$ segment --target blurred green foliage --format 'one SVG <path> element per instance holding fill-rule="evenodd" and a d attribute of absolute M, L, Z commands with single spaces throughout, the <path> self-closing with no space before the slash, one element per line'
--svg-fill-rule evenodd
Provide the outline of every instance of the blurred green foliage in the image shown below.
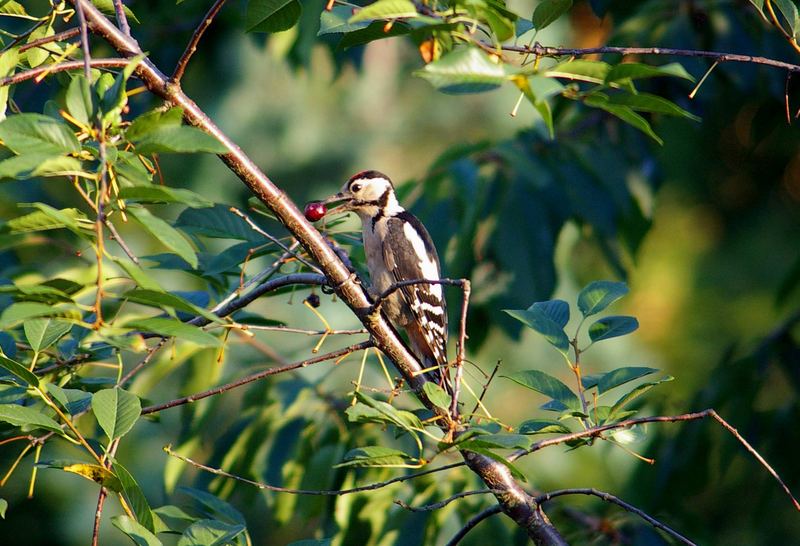
<path fill-rule="evenodd" d="M 438 21 L 414 3 L 382 1 L 356 15 L 348 4 L 323 13 L 323 1 L 252 1 L 227 4 L 204 38 L 181 85 L 297 203 L 328 195 L 360 168 L 380 168 L 399 180 L 402 199 L 424 220 L 444 257 L 447 275 L 472 279 L 468 357 L 488 372 L 501 359 L 503 376 L 540 370 L 570 382 L 556 352 L 503 312 L 556 296 L 573 302 L 582 286 L 597 278 L 625 279 L 632 290 L 618 311 L 639 318 L 637 334 L 596 346 L 581 366 L 592 375 L 623 367 L 654 367 L 676 378 L 634 405 L 656 415 L 715 408 L 755 446 L 796 493 L 800 488 L 797 464 L 800 375 L 800 229 L 800 142 L 794 122 L 798 82 L 783 71 L 749 64 L 719 63 L 689 101 L 692 83 L 681 77 L 654 77 L 621 84 L 608 77 L 621 56 L 566 67 L 581 83 L 555 77 L 569 57 L 528 66 L 529 73 L 452 34 L 463 21 Z M 255 544 L 284 544 L 303 538 L 336 537 L 336 544 L 436 544 L 447 540 L 471 517 L 494 502 L 485 496 L 467 497 L 431 514 L 404 511 L 393 500 L 420 505 L 480 486 L 475 476 L 458 470 L 371 492 L 335 498 L 285 495 L 197 471 L 162 452 L 162 447 L 248 478 L 293 488 L 346 488 L 399 475 L 391 468 L 334 468 L 352 449 L 383 445 L 414 454 L 414 439 L 349 422 L 346 413 L 359 359 L 352 356 L 340 366 L 321 365 L 168 411 L 127 429 L 140 397 L 142 406 L 205 390 L 269 365 L 309 357 L 312 344 L 303 336 L 260 331 L 252 344 L 231 335 L 223 353 L 216 346 L 220 338 L 179 332 L 196 343 L 170 343 L 126 389 L 139 397 L 111 398 L 118 370 L 87 365 L 52 377 L 51 397 L 73 415 L 93 404 L 95 419 L 80 430 L 101 442 L 126 433 L 116 458 L 138 482 L 115 485 L 134 506 L 138 487 L 160 518 L 181 532 L 194 517 L 196 544 L 246 529 Z M 137 320 L 135 328 L 165 334 L 162 312 L 182 319 L 216 303 L 237 285 L 245 258 L 245 279 L 269 265 L 279 251 L 226 209 L 249 206 L 247 189 L 212 155 L 170 155 L 170 151 L 216 151 L 175 116 L 139 117 L 159 104 L 145 93 L 120 96 L 137 83 L 107 74 L 88 105 L 99 105 L 117 151 L 118 173 L 135 222 L 117 222 L 122 236 L 146 259 L 145 271 L 180 300 L 144 292 L 146 282 L 120 264 L 114 270 L 122 281 L 107 298 L 103 316 Z M 0 340 L 4 354 L 38 370 L 91 348 L 91 360 L 130 368 L 142 359 L 141 346 L 110 329 L 98 340 L 90 326 L 94 264 L 88 208 L 61 174 L 96 167 L 99 150 L 71 139 L 73 127 L 59 121 L 48 140 L 46 162 L 2 163 L 21 179 L 0 185 L 0 304 L 5 322 Z M 701 544 L 785 544 L 800 536 L 800 518 L 772 478 L 715 422 L 696 423 L 651 425 L 630 449 L 657 460 L 653 467 L 606 443 L 572 452 L 556 446 L 515 462 L 533 488 L 598 487 L 639 506 Z M 600 44 L 654 46 L 750 54 L 796 62 L 797 53 L 763 11 L 763 1 L 597 2 L 456 2 L 491 40 L 591 46 Z M 35 449 L 29 451 L 0 493 L 9 503 L 3 524 L 4 544 L 87 544 L 99 487 L 62 467 L 77 453 L 69 443 L 50 441 L 42 449 L 34 498 L 26 500 Z M 665 538 L 633 517 L 594 499 L 564 499 L 547 505 L 556 525 L 572 543 L 663 544 Z M 158 67 L 172 68 L 208 5 L 194 2 L 132 2 L 134 36 Z M 75 117 L 83 92 L 81 78 L 60 74 L 14 86 L 10 98 L 23 111 L 52 115 L 65 108 Z M 283 290 L 249 307 L 237 320 L 255 325 L 323 326 L 302 302 L 309 290 Z M 541 417 L 541 396 L 498 378 L 483 402 L 500 422 L 516 426 Z M 481 523 L 463 543 L 525 543 L 524 533 L 500 516 Z M 698 81 L 713 65 L 707 58 L 642 56 L 626 59 L 653 67 L 677 62 Z M 620 109 L 634 92 L 671 100 L 678 118 L 655 109 L 656 98 L 638 118 Z M 17 320 L 6 314 L 12 302 L 69 306 L 49 324 L 28 306 Z M 334 328 L 358 327 L 352 315 L 325 296 L 319 310 Z M 16 402 L 31 378 L 19 369 L 15 379 L 4 376 L 2 403 Z M 15 149 L 14 137 L 28 132 L 5 124 L 3 161 L 26 155 L 27 140 Z M 0 63 L 5 74 L 55 59 L 30 54 Z M 0 2 L 0 12 L 13 16 L 17 6 L 42 17 L 48 1 Z M 789 2 L 776 2 L 778 23 L 791 37 L 796 30 Z M 0 445 L 0 469 L 10 469 L 22 448 L 16 442 Z M 363 384 L 387 388 L 380 366 L 371 355 Z M 100 544 L 122 544 L 129 540 L 104 519 Z M 17 34 L 32 26 L 24 17 L 2 17 L 2 30 Z M 129 147 L 159 154 L 157 164 L 137 164 Z M 17 219 L 31 213 L 26 222 L 59 222 L 70 229 L 42 231 Z M 350 247 L 352 223 L 325 226 Z M 271 218 L 250 212 L 259 225 L 274 235 L 285 235 Z M 136 187 L 191 189 L 195 194 L 141 193 Z M 101 40 L 92 38 L 94 57 L 115 56 Z M 104 518 L 123 514 L 116 500 L 109 499 Z M 478 388 L 484 376 L 467 366 L 467 379 Z M 144 534 L 124 516 L 115 525 Z M 412 9 L 420 16 L 385 24 Z M 56 18 L 54 32 L 72 26 Z M 67 218 L 52 211 L 79 209 Z M 521 93 L 526 101 L 510 116 Z"/>

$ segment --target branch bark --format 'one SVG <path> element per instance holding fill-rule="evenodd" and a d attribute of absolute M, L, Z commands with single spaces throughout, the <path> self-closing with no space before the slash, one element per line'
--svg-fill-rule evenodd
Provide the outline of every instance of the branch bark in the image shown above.
<path fill-rule="evenodd" d="M 443 428 L 456 427 L 448 411 L 439 408 L 428 399 L 422 387 L 427 380 L 420 364 L 404 345 L 394 330 L 382 315 L 371 313 L 372 307 L 364 289 L 324 238 L 304 217 L 300 210 L 216 124 L 182 90 L 179 83 L 170 80 L 147 57 L 137 66 L 136 73 L 149 90 L 169 103 L 182 108 L 186 122 L 207 132 L 227 148 L 229 152 L 218 156 L 276 216 L 316 261 L 339 297 L 354 313 L 370 333 L 376 346 L 388 356 L 424 405 L 443 418 Z M 502 492 L 496 494 L 502 510 L 524 529 L 537 545 L 565 545 L 566 543 L 533 498 L 524 491 L 511 475 L 507 467 L 489 457 L 463 450 L 461 454 L 469 467 L 476 472 L 490 489 Z M 83 0 L 69 0 L 74 5 L 81 4 L 91 30 L 104 39 L 122 56 L 132 57 L 142 53 L 137 43 L 106 18 L 90 3 Z"/>

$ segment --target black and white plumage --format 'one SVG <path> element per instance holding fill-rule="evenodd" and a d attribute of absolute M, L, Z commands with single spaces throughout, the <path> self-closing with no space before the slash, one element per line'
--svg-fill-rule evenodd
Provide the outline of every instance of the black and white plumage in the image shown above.
<path fill-rule="evenodd" d="M 380 296 L 399 282 L 423 279 L 438 280 L 442 277 L 438 255 L 429 235 L 423 224 L 399 204 L 389 177 L 377 171 L 362 171 L 351 177 L 339 193 L 327 199 L 326 203 L 343 202 L 328 213 L 354 211 L 361 219 L 363 230 L 363 240 L 373 296 Z M 381 307 L 394 327 L 407 333 L 411 350 L 425 368 L 439 367 L 445 377 L 447 364 L 447 313 L 443 287 L 439 284 L 419 283 L 401 287 L 385 299 Z"/>

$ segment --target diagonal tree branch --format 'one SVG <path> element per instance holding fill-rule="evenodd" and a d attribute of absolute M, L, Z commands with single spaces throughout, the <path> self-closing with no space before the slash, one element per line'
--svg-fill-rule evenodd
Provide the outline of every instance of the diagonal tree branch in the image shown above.
<path fill-rule="evenodd" d="M 218 156 L 264 204 L 274 212 L 278 220 L 287 228 L 319 265 L 335 292 L 354 313 L 370 333 L 376 346 L 390 358 L 422 403 L 439 417 L 441 426 L 446 430 L 459 429 L 461 425 L 454 421 L 448 411 L 438 407 L 429 400 L 422 387 L 428 381 L 418 360 L 410 353 L 383 315 L 371 313 L 371 306 L 365 290 L 324 238 L 304 217 L 302 213 L 288 197 L 258 167 L 183 91 L 178 83 L 170 81 L 146 56 L 137 66 L 136 73 L 150 91 L 170 103 L 183 109 L 185 122 L 207 132 L 227 148 L 228 152 Z M 532 496 L 525 492 L 515 480 L 506 466 L 486 456 L 463 450 L 461 455 L 472 471 L 478 474 L 487 486 L 494 491 L 502 510 L 518 524 L 539 545 L 565 545 L 565 542 Z M 122 56 L 131 57 L 142 53 L 137 43 L 118 28 L 86 0 L 69 0 L 73 4 L 80 4 L 95 33 L 103 38 Z"/>

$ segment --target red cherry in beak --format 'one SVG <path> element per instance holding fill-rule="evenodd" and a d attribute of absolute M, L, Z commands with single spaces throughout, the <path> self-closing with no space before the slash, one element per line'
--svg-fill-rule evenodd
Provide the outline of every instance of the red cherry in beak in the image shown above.
<path fill-rule="evenodd" d="M 324 203 L 320 202 L 310 202 L 305 206 L 304 213 L 305 217 L 308 221 L 315 222 L 323 218 L 327 214 L 327 209 Z"/>

